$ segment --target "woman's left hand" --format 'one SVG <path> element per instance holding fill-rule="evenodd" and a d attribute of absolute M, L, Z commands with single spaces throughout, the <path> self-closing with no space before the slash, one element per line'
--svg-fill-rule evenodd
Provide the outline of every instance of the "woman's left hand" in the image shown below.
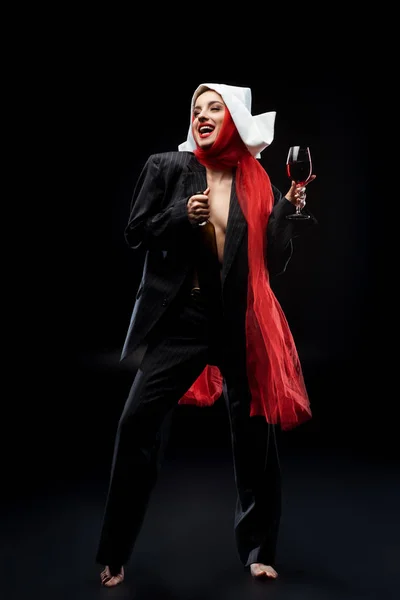
<path fill-rule="evenodd" d="M 295 206 L 300 206 L 300 209 L 304 207 L 306 203 L 306 186 L 310 183 L 317 177 L 314 173 L 307 181 L 303 186 L 298 186 L 293 180 L 291 186 L 288 192 L 284 197 Z"/>

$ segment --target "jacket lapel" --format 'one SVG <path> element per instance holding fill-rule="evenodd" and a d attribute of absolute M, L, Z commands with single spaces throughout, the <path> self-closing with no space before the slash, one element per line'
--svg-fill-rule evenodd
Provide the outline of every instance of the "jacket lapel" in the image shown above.
<path fill-rule="evenodd" d="M 222 272 L 222 286 L 224 283 L 227 275 L 232 264 L 246 229 L 246 222 L 243 214 L 238 202 L 235 183 L 235 173 L 234 171 L 231 193 L 227 227 L 226 231 L 224 251 L 224 258 Z M 193 155 L 193 159 L 188 164 L 188 170 L 184 176 L 184 185 L 185 195 L 190 196 L 206 189 L 207 185 L 206 170 L 204 166 L 202 166 Z"/>
<path fill-rule="evenodd" d="M 185 194 L 189 197 L 197 193 L 202 192 L 207 188 L 207 184 L 206 171 L 205 167 L 199 163 L 195 157 L 193 156 L 192 160 L 189 162 L 188 167 L 189 170 L 184 174 L 184 186 Z"/>
<path fill-rule="evenodd" d="M 222 285 L 224 285 L 225 280 L 246 230 L 246 222 L 238 201 L 236 193 L 235 178 L 233 178 L 230 203 L 226 233 L 225 237 L 224 256 L 222 272 Z"/>

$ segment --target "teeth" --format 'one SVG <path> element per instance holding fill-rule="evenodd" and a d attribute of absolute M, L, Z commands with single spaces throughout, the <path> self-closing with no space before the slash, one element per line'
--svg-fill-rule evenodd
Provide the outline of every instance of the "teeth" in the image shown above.
<path fill-rule="evenodd" d="M 205 133 L 214 131 L 213 130 L 213 129 L 207 126 L 203 127 L 202 127 L 199 129 L 200 133 Z"/>

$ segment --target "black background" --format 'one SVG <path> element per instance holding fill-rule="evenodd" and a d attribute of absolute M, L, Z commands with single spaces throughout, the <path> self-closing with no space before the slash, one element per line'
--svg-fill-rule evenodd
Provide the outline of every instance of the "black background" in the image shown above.
<path fill-rule="evenodd" d="M 191 94 L 200 82 L 221 82 L 252 87 L 254 113 L 276 110 L 275 139 L 260 158 L 275 185 L 286 191 L 285 161 L 289 145 L 306 142 L 311 148 L 317 178 L 308 189 L 307 204 L 320 223 L 316 232 L 295 242 L 295 252 L 285 275 L 275 285 L 298 345 L 313 410 L 313 419 L 296 430 L 280 435 L 285 499 L 278 564 L 284 595 L 287 582 L 301 598 L 398 598 L 398 444 L 396 375 L 397 371 L 397 165 L 396 132 L 397 116 L 393 37 L 388 32 L 389 11 L 378 8 L 353 11 L 346 5 L 249 5 L 185 5 L 137 3 L 126 7 L 96 6 L 20 7 L 5 22 L 3 78 L 3 155 L 2 239 L 5 243 L 2 276 L 3 323 L 2 484 L 1 502 L 7 504 L 1 524 L 3 583 L 6 597 L 92 598 L 101 593 L 95 555 L 110 470 L 115 430 L 134 372 L 118 361 L 130 317 L 139 276 L 135 256 L 122 239 L 134 184 L 149 154 L 174 149 L 187 138 Z M 264 593 L 241 575 L 231 541 L 234 491 L 227 418 L 222 400 L 209 409 L 177 407 L 169 444 L 172 458 L 156 491 L 122 596 L 150 598 L 252 598 Z"/>
<path fill-rule="evenodd" d="M 125 62 L 110 64 L 85 59 L 56 88 L 56 102 L 43 105 L 49 139 L 55 142 L 47 148 L 46 179 L 50 202 L 37 202 L 34 259 L 26 249 L 26 260 L 33 262 L 29 286 L 31 317 L 24 329 L 22 349 L 18 349 L 18 385 L 24 389 L 23 420 L 17 422 L 24 455 L 22 465 L 34 482 L 52 481 L 76 473 L 94 474 L 108 472 L 117 421 L 134 374 L 128 364 L 118 363 L 141 271 L 133 253 L 126 245 L 123 236 L 134 184 L 150 153 L 174 150 L 187 138 L 191 95 L 200 82 L 215 82 L 251 87 L 253 100 L 252 113 L 277 111 L 274 142 L 262 154 L 261 160 L 273 183 L 285 193 L 289 187 L 284 166 L 289 145 L 309 144 L 317 178 L 308 188 L 307 205 L 320 224 L 315 232 L 295 241 L 295 253 L 284 276 L 275 282 L 275 291 L 285 311 L 298 346 L 315 418 L 297 430 L 283 434 L 283 444 L 291 447 L 332 448 L 334 452 L 347 451 L 392 459 L 395 451 L 394 424 L 382 404 L 393 401 L 377 392 L 384 357 L 374 340 L 377 332 L 374 254 L 376 250 L 372 216 L 374 200 L 370 183 L 371 156 L 370 99 L 365 96 L 365 78 L 349 69 L 324 70 L 297 82 L 285 70 L 253 79 L 243 69 L 234 73 L 213 69 L 177 70 L 176 78 L 149 67 L 133 77 Z M 172 425 L 171 447 L 183 452 L 188 448 L 229 447 L 229 431 L 222 400 L 210 409 L 178 408 Z"/>

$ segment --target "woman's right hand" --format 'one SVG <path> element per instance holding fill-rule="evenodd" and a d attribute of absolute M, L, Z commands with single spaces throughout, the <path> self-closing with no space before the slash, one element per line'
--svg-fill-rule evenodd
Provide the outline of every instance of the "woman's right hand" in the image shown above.
<path fill-rule="evenodd" d="M 208 186 L 204 192 L 200 192 L 190 197 L 187 204 L 188 218 L 192 225 L 198 225 L 208 220 L 210 216 L 210 210 L 208 196 L 210 189 Z"/>

